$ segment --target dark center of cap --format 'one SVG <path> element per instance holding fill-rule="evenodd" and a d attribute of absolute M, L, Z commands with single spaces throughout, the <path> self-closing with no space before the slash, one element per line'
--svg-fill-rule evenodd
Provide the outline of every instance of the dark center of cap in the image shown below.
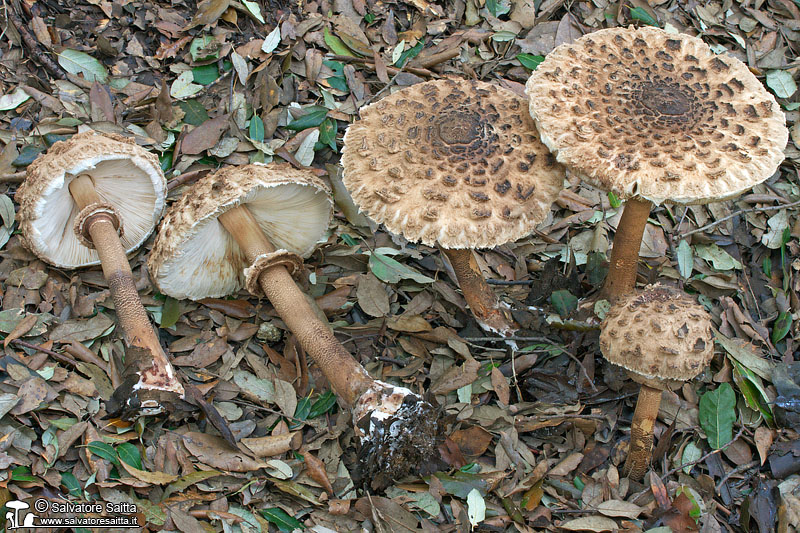
<path fill-rule="evenodd" d="M 442 141 L 449 145 L 458 144 L 469 144 L 481 136 L 480 116 L 476 113 L 465 111 L 461 111 L 446 115 L 439 120 L 437 124 L 438 133 Z"/>
<path fill-rule="evenodd" d="M 641 95 L 641 103 L 647 108 L 663 115 L 683 115 L 689 112 L 690 108 L 690 104 L 688 96 L 676 86 L 672 85 L 665 85 L 656 83 L 643 88 Z"/>

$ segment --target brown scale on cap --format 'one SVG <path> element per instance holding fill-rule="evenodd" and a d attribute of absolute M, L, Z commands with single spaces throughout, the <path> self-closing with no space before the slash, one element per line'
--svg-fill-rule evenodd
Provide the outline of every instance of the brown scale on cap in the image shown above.
<path fill-rule="evenodd" d="M 615 28 L 597 31 L 555 49 L 535 71 L 527 84 L 531 112 L 546 144 L 559 160 L 592 184 L 624 197 L 639 196 L 658 204 L 667 201 L 688 204 L 699 204 L 735 196 L 772 175 L 784 157 L 783 150 L 788 139 L 784 116 L 775 100 L 741 61 L 730 56 L 714 54 L 701 39 L 681 34 L 671 34 L 659 29 L 647 27 L 636 29 Z"/>
<path fill-rule="evenodd" d="M 357 205 L 372 219 L 385 225 L 389 231 L 429 245 L 437 242 L 444 248 L 479 248 L 496 246 L 525 236 L 544 219 L 562 186 L 564 171 L 541 142 L 532 120 L 525 111 L 525 100 L 511 92 L 484 82 L 457 80 L 439 80 L 412 85 L 360 110 L 361 120 L 348 127 L 342 155 L 345 183 Z"/>
<path fill-rule="evenodd" d="M 669 381 L 686 381 L 696 377 L 709 362 L 713 354 L 713 342 L 710 317 L 703 307 L 680 291 L 659 284 L 647 286 L 643 291 L 631 293 L 617 300 L 607 314 L 601 330 L 600 341 L 601 351 L 607 360 L 630 371 L 633 379 L 658 388 L 664 388 Z"/>

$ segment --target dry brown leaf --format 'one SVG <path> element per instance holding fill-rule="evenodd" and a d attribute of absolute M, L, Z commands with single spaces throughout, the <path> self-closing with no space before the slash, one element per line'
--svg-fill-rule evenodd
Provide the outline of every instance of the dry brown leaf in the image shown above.
<path fill-rule="evenodd" d="M 252 459 L 239 450 L 232 449 L 225 440 L 219 437 L 197 432 L 187 432 L 183 437 L 183 442 L 187 449 L 200 461 L 217 469 L 235 472 L 250 472 L 268 466 L 266 463 Z"/>
<path fill-rule="evenodd" d="M 153 485 L 163 485 L 168 484 L 176 480 L 179 476 L 157 471 L 146 471 L 138 469 L 128 464 L 124 461 L 120 459 L 119 464 L 130 474 L 140 480 Z"/>
<path fill-rule="evenodd" d="M 390 310 L 389 296 L 385 284 L 380 281 L 371 272 L 360 276 L 356 293 L 359 305 L 364 312 L 373 317 L 382 317 L 388 314 Z"/>
<path fill-rule="evenodd" d="M 431 388 L 432 394 L 445 394 L 458 389 L 475 381 L 478 377 L 478 371 L 480 368 L 480 363 L 470 356 L 461 366 L 454 366 L 448 369 Z"/>
<path fill-rule="evenodd" d="M 508 405 L 510 400 L 510 388 L 507 379 L 497 367 L 493 367 L 491 374 L 491 380 L 492 386 L 501 404 Z"/>
<path fill-rule="evenodd" d="M 611 517 L 622 517 L 632 519 L 637 518 L 644 510 L 642 507 L 630 502 L 619 500 L 607 500 L 597 505 L 597 510 L 603 515 Z"/>
<path fill-rule="evenodd" d="M 309 476 L 315 481 L 320 484 L 327 494 L 332 497 L 335 494 L 325 469 L 325 464 L 308 450 L 304 450 L 300 452 L 304 456 L 307 471 Z"/>
<path fill-rule="evenodd" d="M 565 476 L 577 468 L 583 459 L 584 455 L 578 452 L 574 452 L 563 459 L 551 469 L 548 473 L 551 476 Z"/>
<path fill-rule="evenodd" d="M 469 456 L 480 456 L 484 454 L 490 445 L 493 439 L 492 434 L 479 426 L 472 426 L 466 429 L 461 429 L 454 432 L 449 437 L 456 443 L 463 454 Z"/>
<path fill-rule="evenodd" d="M 208 120 L 188 133 L 183 139 L 181 145 L 181 152 L 185 154 L 196 155 L 215 146 L 222 134 L 228 127 L 228 114 L 224 114 Z"/>
<path fill-rule="evenodd" d="M 581 531 L 600 532 L 615 531 L 619 530 L 619 526 L 614 521 L 609 518 L 601 516 L 589 516 L 571 520 L 561 523 L 559 527 L 568 531 Z"/>
<path fill-rule="evenodd" d="M 16 339 L 19 339 L 31 330 L 38 320 L 38 316 L 34 314 L 29 314 L 19 322 L 7 336 L 4 340 L 3 343 L 4 348 L 7 348 L 10 343 Z"/>
<path fill-rule="evenodd" d="M 760 458 L 760 463 L 763 467 L 768 456 L 768 452 L 773 442 L 775 432 L 772 430 L 764 426 L 760 426 L 755 430 L 754 437 L 755 444 Z"/>

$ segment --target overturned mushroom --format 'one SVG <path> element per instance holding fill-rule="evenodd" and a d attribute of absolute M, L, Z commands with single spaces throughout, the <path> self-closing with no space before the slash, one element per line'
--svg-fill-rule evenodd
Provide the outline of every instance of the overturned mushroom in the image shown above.
<path fill-rule="evenodd" d="M 634 289 L 641 241 L 651 207 L 662 203 L 702 204 L 734 197 L 771 176 L 784 158 L 783 149 L 789 139 L 784 116 L 777 103 L 743 63 L 730 55 L 714 53 L 701 39 L 648 27 L 636 29 L 615 28 L 597 31 L 554 49 L 527 82 L 530 110 L 544 143 L 556 154 L 557 160 L 590 184 L 627 200 L 613 243 L 611 267 L 600 296 L 613 299 Z"/>
<path fill-rule="evenodd" d="M 532 121 L 525 111 L 525 101 L 512 92 L 487 83 L 474 81 L 440 80 L 412 85 L 360 110 L 361 120 L 350 125 L 345 135 L 342 155 L 343 179 L 355 202 L 365 214 L 394 233 L 430 246 L 437 242 L 449 259 L 465 298 L 479 324 L 485 329 L 507 335 L 517 326 L 500 306 L 497 297 L 479 270 L 472 249 L 498 246 L 530 234 L 536 225 L 544 220 L 563 185 L 564 171 L 541 142 Z"/>
<path fill-rule="evenodd" d="M 126 254 L 138 248 L 149 236 L 162 214 L 165 206 L 166 183 L 157 158 L 126 138 L 116 135 L 100 135 L 89 132 L 76 135 L 66 141 L 55 143 L 47 153 L 28 166 L 26 178 L 15 197 L 20 206 L 19 219 L 25 245 L 42 260 L 62 268 L 76 268 L 100 263 L 109 287 L 125 340 L 125 365 L 121 375 L 123 382 L 107 405 L 109 415 L 130 417 L 161 412 L 175 397 L 183 397 L 184 391 L 140 301 Z"/>
<path fill-rule="evenodd" d="M 373 488 L 379 488 L 410 472 L 424 470 L 437 454 L 439 427 L 437 411 L 432 405 L 407 389 L 374 380 L 338 341 L 327 325 L 321 322 L 292 278 L 327 230 L 333 205 L 327 187 L 310 172 L 295 169 L 288 165 L 253 165 L 226 168 L 201 178 L 181 199 L 171 206 L 161 226 L 148 263 L 150 271 L 161 291 L 176 298 L 198 299 L 225 296 L 245 288 L 254 295 L 265 295 L 304 349 L 319 366 L 344 406 L 351 409 L 356 432 L 360 439 L 364 478 L 372 481 Z"/>
<path fill-rule="evenodd" d="M 713 355 L 713 340 L 710 315 L 690 297 L 676 289 L 657 284 L 623 296 L 616 300 L 607 314 L 601 328 L 600 345 L 604 357 L 610 362 L 626 369 L 631 378 L 642 385 L 631 425 L 630 449 L 623 472 L 636 480 L 643 477 L 651 461 L 653 431 L 661 400 L 662 391 L 676 386 L 697 376 L 708 364 Z"/>

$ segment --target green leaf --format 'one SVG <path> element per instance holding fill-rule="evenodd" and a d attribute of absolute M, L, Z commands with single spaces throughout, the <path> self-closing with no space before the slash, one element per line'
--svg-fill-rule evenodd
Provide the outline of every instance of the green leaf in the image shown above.
<path fill-rule="evenodd" d="M 392 258 L 374 251 L 370 256 L 369 261 L 369 265 L 370 269 L 375 276 L 382 281 L 389 283 L 396 283 L 403 279 L 411 279 L 419 283 L 433 283 L 435 280 L 426 276 L 411 268 L 404 265 Z"/>
<path fill-rule="evenodd" d="M 573 311 L 577 309 L 578 299 L 569 291 L 565 289 L 561 289 L 553 292 L 550 297 L 550 302 L 561 317 L 565 317 Z"/>
<path fill-rule="evenodd" d="M 336 145 L 337 123 L 336 119 L 328 117 L 320 124 L 319 129 L 320 131 L 319 142 L 330 147 L 335 152 L 337 148 Z"/>
<path fill-rule="evenodd" d="M 521 53 L 516 55 L 516 59 L 522 64 L 522 66 L 532 71 L 536 69 L 542 61 L 544 61 L 545 57 L 541 55 L 534 55 L 525 53 Z"/>
<path fill-rule="evenodd" d="M 305 397 L 298 400 L 294 415 L 293 415 L 295 419 L 303 421 L 303 420 L 307 420 L 310 413 L 311 406 L 311 402 L 310 397 Z"/>
<path fill-rule="evenodd" d="M 280 508 L 274 507 L 275 508 L 264 509 L 259 511 L 262 516 L 268 521 L 276 526 L 281 531 L 290 532 L 296 529 L 306 530 L 305 525 L 290 515 Z"/>
<path fill-rule="evenodd" d="M 701 426 L 707 435 L 709 444 L 713 449 L 720 449 L 731 441 L 733 437 L 733 424 L 737 418 L 735 410 L 736 400 L 735 394 L 730 384 L 724 382 L 715 390 L 707 392 L 701 397 L 699 404 L 699 419 Z"/>
<path fill-rule="evenodd" d="M 250 121 L 248 132 L 251 139 L 258 142 L 263 142 L 265 137 L 265 131 L 264 124 L 261 118 L 257 115 L 253 115 Z"/>
<path fill-rule="evenodd" d="M 11 472 L 11 480 L 16 481 L 28 481 L 33 482 L 37 481 L 37 477 L 31 475 L 31 471 L 29 467 L 25 466 L 21 466 L 14 468 Z"/>
<path fill-rule="evenodd" d="M 733 378 L 741 392 L 747 406 L 755 411 L 759 411 L 770 426 L 773 426 L 774 422 L 773 414 L 769 405 L 770 400 L 764 388 L 760 377 L 750 370 L 742 365 L 732 358 L 729 358 L 733 366 Z"/>
<path fill-rule="evenodd" d="M 782 311 L 774 322 L 771 337 L 772 342 L 776 343 L 784 338 L 790 331 L 792 324 L 792 317 L 790 313 L 786 311 Z"/>
<path fill-rule="evenodd" d="M 196 99 L 187 100 L 179 102 L 180 108 L 184 111 L 185 115 L 183 121 L 190 125 L 199 126 L 210 118 L 204 106 Z"/>
<path fill-rule="evenodd" d="M 181 315 L 181 308 L 178 300 L 168 296 L 165 301 L 161 312 L 160 327 L 165 328 L 170 328 L 176 324 Z"/>
<path fill-rule="evenodd" d="M 210 84 L 219 78 L 219 70 L 215 62 L 208 65 L 204 65 L 192 68 L 193 81 L 198 84 L 205 86 Z"/>
<path fill-rule="evenodd" d="M 15 219 L 15 213 L 13 201 L 5 194 L 0 194 L 0 217 L 2 217 L 3 222 L 5 226 L 9 228 L 14 225 Z"/>
<path fill-rule="evenodd" d="M 367 13 L 363 16 L 364 20 L 367 24 L 368 25 L 372 24 L 375 20 L 376 16 L 372 13 Z"/>
<path fill-rule="evenodd" d="M 191 42 L 189 50 L 193 61 L 201 61 L 211 59 L 218 59 L 218 51 L 209 46 L 215 41 L 214 37 L 207 35 L 203 35 L 196 38 Z"/>
<path fill-rule="evenodd" d="M 495 17 L 501 16 L 510 12 L 510 2 L 507 0 L 486 0 L 486 6 L 490 13 Z"/>
<path fill-rule="evenodd" d="M 327 390 L 325 393 L 321 394 L 317 400 L 313 403 L 308 411 L 306 419 L 314 419 L 332 410 L 336 404 L 336 397 L 331 390 Z"/>
<path fill-rule="evenodd" d="M 13 92 L 4 95 L 0 97 L 0 111 L 5 111 L 14 109 L 29 99 L 31 97 L 22 89 L 18 87 Z"/>
<path fill-rule="evenodd" d="M 676 251 L 677 253 L 678 270 L 683 279 L 687 279 L 691 277 L 693 270 L 693 253 L 691 247 L 685 239 L 680 241 Z"/>
<path fill-rule="evenodd" d="M 602 283 L 606 276 L 608 271 L 608 264 L 604 253 L 594 251 L 590 251 L 587 255 L 586 272 L 589 283 L 598 287 Z"/>
<path fill-rule="evenodd" d="M 702 457 L 702 450 L 691 440 L 684 448 L 681 459 L 681 465 L 688 465 L 683 467 L 683 471 L 688 475 L 689 475 L 693 466 L 687 463 L 693 463 L 698 460 Z"/>
<path fill-rule="evenodd" d="M 117 453 L 120 459 L 129 465 L 139 470 L 143 469 L 140 451 L 134 444 L 127 442 L 117 445 Z"/>
<path fill-rule="evenodd" d="M 93 441 L 88 444 L 88 448 L 91 453 L 109 461 L 116 465 L 120 464 L 117 455 L 117 454 L 113 448 L 108 444 L 101 441 Z"/>
<path fill-rule="evenodd" d="M 289 124 L 288 123 L 287 128 L 297 131 L 319 126 L 325 119 L 328 112 L 327 108 L 320 106 L 311 106 L 305 109 L 306 113 Z"/>
<path fill-rule="evenodd" d="M 323 33 L 323 37 L 326 44 L 333 53 L 337 55 L 356 57 L 340 38 L 330 33 L 329 29 L 325 26 Z"/>
<path fill-rule="evenodd" d="M 246 0 L 242 0 L 242 2 L 248 10 L 261 24 L 265 24 L 265 20 L 261 12 L 260 6 L 257 2 L 253 1 Z"/>
<path fill-rule="evenodd" d="M 82 75 L 85 80 L 91 82 L 96 81 L 103 84 L 108 83 L 108 73 L 104 65 L 92 56 L 80 51 L 69 49 L 64 49 L 58 56 L 58 64 L 68 72 L 75 75 Z"/>
<path fill-rule="evenodd" d="M 607 196 L 609 200 L 610 206 L 615 209 L 619 208 L 621 206 L 621 202 L 614 192 L 608 191 Z"/>
<path fill-rule="evenodd" d="M 32 163 L 44 150 L 44 147 L 33 145 L 24 145 L 19 154 L 12 162 L 12 166 L 17 167 L 26 167 Z"/>
<path fill-rule="evenodd" d="M 400 56 L 395 63 L 395 67 L 401 68 L 405 65 L 408 60 L 415 57 L 422 51 L 424 44 L 421 40 L 413 47 L 403 52 Z"/>
<path fill-rule="evenodd" d="M 631 19 L 638 20 L 645 24 L 658 27 L 659 26 L 657 20 L 652 17 L 646 10 L 640 7 L 630 8 Z"/>
<path fill-rule="evenodd" d="M 432 475 L 438 478 L 447 493 L 459 499 L 466 499 L 467 495 L 474 489 L 477 489 L 482 495 L 486 495 L 490 487 L 489 475 L 485 474 L 468 473 L 460 471 L 456 471 L 452 475 L 444 472 L 439 472 Z"/>
<path fill-rule="evenodd" d="M 75 476 L 70 472 L 65 472 L 61 474 L 61 484 L 66 490 L 69 495 L 75 498 L 81 499 L 82 495 L 82 488 L 79 482 Z"/>
<path fill-rule="evenodd" d="M 797 90 L 797 85 L 791 74 L 787 71 L 783 70 L 771 70 L 766 73 L 766 85 L 780 98 L 790 98 Z"/>

